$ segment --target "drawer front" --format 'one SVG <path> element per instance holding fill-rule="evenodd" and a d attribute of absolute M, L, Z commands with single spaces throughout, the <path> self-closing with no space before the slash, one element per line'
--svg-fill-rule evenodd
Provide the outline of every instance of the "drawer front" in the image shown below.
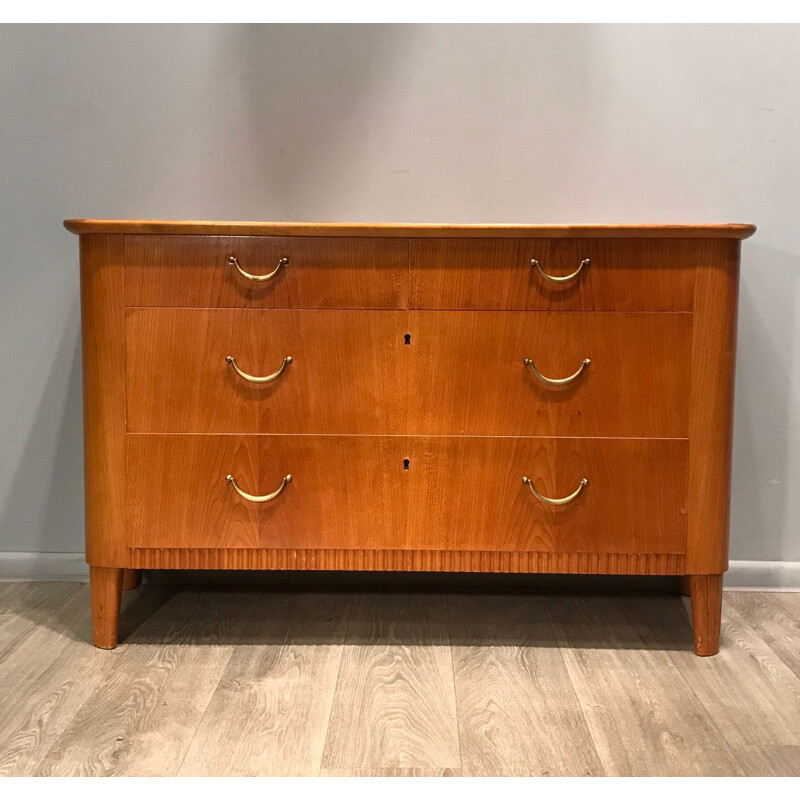
<path fill-rule="evenodd" d="M 693 303 L 694 266 L 720 258 L 725 243 L 699 240 L 491 239 L 412 239 L 410 245 L 411 308 L 448 309 L 515 310 L 532 309 L 637 311 L 642 310 L 690 311 Z M 560 279 L 575 272 L 586 258 L 590 260 L 574 278 L 564 283 L 554 283 L 541 273 Z M 531 263 L 535 259 L 542 271 Z"/>
<path fill-rule="evenodd" d="M 403 389 L 411 349 L 405 345 L 407 312 L 381 312 L 306 310 L 236 310 L 139 308 L 126 311 L 127 430 L 133 432 L 210 433 L 319 433 L 392 434 L 404 432 L 406 400 Z M 250 380 L 267 378 L 281 372 L 268 383 L 257 383 Z"/>
<path fill-rule="evenodd" d="M 436 437 L 409 440 L 409 504 L 408 537 L 442 550 L 535 551 L 562 553 L 685 553 L 688 444 L 686 440 Z M 522 478 L 529 477 L 539 493 L 554 500 L 571 496 L 586 478 L 588 483 L 574 501 L 559 507 L 539 502 Z"/>
<path fill-rule="evenodd" d="M 198 433 L 268 433 L 687 437 L 692 315 L 685 313 L 417 312 L 297 310 L 236 310 L 136 308 L 126 311 L 127 430 L 131 432 Z M 566 386 L 549 383 L 574 377 Z"/>
<path fill-rule="evenodd" d="M 408 240 L 371 238 L 164 236 L 125 236 L 124 243 L 125 282 L 125 304 L 131 306 L 285 308 L 403 308 L 407 307 Z M 229 261 L 232 256 L 244 273 L 261 278 L 275 271 L 282 259 L 289 259 L 270 279 L 259 281 L 246 277 Z"/>
<path fill-rule="evenodd" d="M 128 546 L 144 548 L 376 548 L 401 546 L 406 508 L 402 493 L 404 471 L 400 448 L 392 437 L 223 436 L 126 435 L 128 531 Z M 279 490 L 286 475 L 293 477 L 273 501 L 255 502 L 240 496 L 226 476 L 232 475 L 242 492 L 262 497 Z"/>
<path fill-rule="evenodd" d="M 682 554 L 686 546 L 686 497 L 688 442 L 680 440 L 575 439 L 448 437 L 173 436 L 128 434 L 126 438 L 128 526 L 128 546 L 140 548 L 257 548 L 470 551 L 631 554 Z M 552 506 L 537 499 L 521 478 L 529 477 L 540 494 L 556 499 L 573 494 L 584 477 L 589 483 L 568 505 Z M 271 501 L 260 503 L 241 496 L 227 477 L 232 474 L 242 492 L 260 496 L 283 490 Z M 293 481 L 282 483 L 288 473 Z"/>
<path fill-rule="evenodd" d="M 687 437 L 690 386 L 692 313 L 426 312 L 410 313 L 412 363 L 408 393 L 410 433 L 421 435 L 502 435 Z M 570 383 L 555 386 L 546 381 L 567 379 L 576 376 Z"/>

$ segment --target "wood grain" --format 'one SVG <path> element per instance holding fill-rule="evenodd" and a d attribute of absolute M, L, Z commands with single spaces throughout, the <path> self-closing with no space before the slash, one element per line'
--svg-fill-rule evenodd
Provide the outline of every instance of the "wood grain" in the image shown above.
<path fill-rule="evenodd" d="M 316 570 L 446 572 L 481 572 L 643 575 L 681 575 L 685 570 L 685 556 L 681 554 L 614 553 L 553 553 L 537 551 L 470 551 L 355 549 L 299 549 L 135 548 L 130 551 L 132 561 L 137 567 L 147 569 L 183 569 Z"/>
<path fill-rule="evenodd" d="M 13 671 L 19 681 L 4 697 L 0 709 L 0 776 L 32 774 L 84 704 L 103 683 L 107 674 L 115 662 L 114 655 L 91 647 L 91 621 L 87 611 L 89 604 L 89 588 L 86 584 L 52 584 L 60 589 L 76 589 L 59 606 L 45 610 L 42 606 L 29 606 L 39 617 L 35 630 L 17 646 Z M 124 613 L 123 636 L 135 629 L 155 612 L 171 594 L 169 588 L 152 586 L 145 591 L 127 593 L 123 600 Z M 4 687 L 11 687 L 4 677 Z"/>
<path fill-rule="evenodd" d="M 601 436 L 674 438 L 687 437 L 692 315 L 651 313 L 439 312 L 409 313 L 408 330 L 412 333 L 411 356 L 403 366 L 408 376 L 408 433 L 422 435 L 484 435 Z M 572 375 L 587 357 L 592 363 L 572 385 L 557 389 L 543 385 L 522 361 L 529 357 L 541 373 L 554 379 Z"/>
<path fill-rule="evenodd" d="M 216 595 L 214 604 L 203 604 L 202 614 L 198 614 L 198 599 L 190 593 L 183 593 L 166 604 L 128 639 L 128 645 L 113 652 L 114 662 L 104 681 L 87 700 L 40 764 L 36 773 L 49 776 L 167 776 L 176 774 L 212 695 L 224 671 L 242 632 L 246 614 L 253 605 L 252 596 L 245 594 Z"/>
<path fill-rule="evenodd" d="M 673 612 L 667 613 L 664 605 L 640 603 L 638 608 L 651 622 L 656 636 L 668 652 L 683 676 L 727 740 L 736 748 L 753 745 L 800 745 L 800 680 L 755 632 L 745 618 L 729 605 L 723 605 L 722 624 L 722 644 L 718 655 L 711 659 L 696 658 L 687 645 L 690 637 L 687 619 Z"/>
<path fill-rule="evenodd" d="M 4 592 L 0 597 L 0 675 L 2 675 L 2 664 L 18 643 L 31 633 L 33 629 L 79 591 L 79 585 L 54 582 L 33 582 L 29 583 L 0 584 L 0 589 Z"/>
<path fill-rule="evenodd" d="M 410 245 L 411 308 L 428 309 L 677 311 L 691 311 L 694 286 L 694 265 L 708 253 L 713 258 L 720 245 L 715 241 L 628 239 L 493 239 L 412 239 Z M 547 281 L 530 262 L 535 258 L 546 274 L 558 277 L 572 274 L 587 257 L 591 262 L 574 281 L 557 286 Z"/>
<path fill-rule="evenodd" d="M 80 238 L 84 427 L 85 501 L 86 509 L 86 558 L 89 565 L 118 568 L 128 566 L 125 545 L 125 397 L 125 347 L 123 293 L 122 238 L 118 235 L 88 235 Z"/>
<path fill-rule="evenodd" d="M 129 309 L 126 316 L 128 431 L 186 433 L 276 433 L 397 434 L 405 432 L 407 403 L 406 382 L 411 366 L 412 350 L 403 343 L 408 326 L 406 312 L 383 312 L 304 310 L 247 310 L 163 309 Z M 232 354 L 241 370 L 255 376 L 273 374 L 288 355 L 294 360 L 272 384 L 255 385 L 238 376 L 225 358 Z"/>
<path fill-rule="evenodd" d="M 131 547 L 172 548 L 202 547 L 217 548 L 283 548 L 404 546 L 405 542 L 405 476 L 402 462 L 405 452 L 399 439 L 371 437 L 128 435 L 129 543 Z M 276 490 L 286 474 L 294 477 L 280 496 L 269 503 L 254 503 L 240 497 L 225 477 L 231 473 L 246 493 L 265 494 Z"/>
<path fill-rule="evenodd" d="M 715 655 L 719 650 L 721 619 L 723 575 L 689 575 L 692 616 L 695 642 L 695 654 L 702 656 L 708 656 Z"/>
<path fill-rule="evenodd" d="M 321 770 L 320 777 L 386 778 L 428 778 L 451 777 L 464 777 L 460 771 L 451 769 L 434 769 L 402 768 L 375 768 L 371 769 L 345 769 Z"/>
<path fill-rule="evenodd" d="M 750 225 L 606 226 L 415 226 L 71 220 L 66 227 L 81 234 L 84 383 L 86 402 L 87 557 L 97 579 L 99 641 L 113 646 L 116 579 L 103 585 L 99 577 L 148 566 L 547 571 L 666 574 L 717 576 L 726 570 L 736 301 L 740 240 L 755 232 Z M 234 345 L 250 373 L 272 372 L 287 354 L 296 359 L 286 374 L 269 388 L 242 387 L 224 359 Z M 558 396 L 538 387 L 520 361 L 528 356 L 544 374 L 568 375 L 584 357 L 593 361 L 580 380 Z M 273 505 L 246 508 L 223 477 L 235 471 L 246 491 L 269 493 L 291 469 L 296 480 Z M 524 473 L 550 497 L 568 494 L 583 475 L 590 486 L 575 503 L 557 511 L 534 500 L 520 481 Z M 706 591 L 697 627 L 705 652 L 713 649 L 719 593 Z M 532 258 L 554 276 L 564 276 L 586 258 L 590 263 L 572 283 L 555 289 L 531 266 Z M 290 262 L 263 285 L 248 280 L 227 262 L 232 254 L 252 274 L 266 274 L 285 256 Z"/>
<path fill-rule="evenodd" d="M 38 675 L 58 654 L 54 641 L 62 643 L 63 630 L 55 634 L 45 624 L 57 617 L 62 608 L 66 608 L 68 616 L 76 601 L 82 606 L 85 614 L 88 599 L 79 585 L 54 584 L 55 591 L 45 601 L 28 593 L 21 593 L 13 599 L 19 615 L 26 618 L 30 623 L 26 628 L 23 635 L 14 635 L 17 631 L 4 626 L 0 631 L 3 635 L 4 656 L 0 662 L 0 684 L 3 688 L 3 701 L 0 705 L 0 725 L 8 724 L 25 698 L 21 693 L 30 684 L 32 676 Z M 13 634 L 6 639 L 6 633 Z"/>
<path fill-rule="evenodd" d="M 525 236 L 563 238 L 585 237 L 650 238 L 747 238 L 757 230 L 753 225 L 736 223 L 716 224 L 606 224 L 594 225 L 434 224 L 372 223 L 363 224 L 295 222 L 187 221 L 69 219 L 64 222 L 66 229 L 77 234 L 98 233 L 151 234 L 183 234 L 231 236 L 267 235 L 282 236 L 308 236 L 405 237 L 436 236 L 483 237 L 489 235 L 499 237 L 515 237 Z"/>
<path fill-rule="evenodd" d="M 334 701 L 323 761 L 324 770 L 401 768 L 438 769 L 459 769 L 460 763 L 455 698 L 445 599 L 441 596 L 387 594 L 357 597 L 353 608 Z"/>
<path fill-rule="evenodd" d="M 328 548 L 437 550 L 532 551 L 567 553 L 685 553 L 685 512 L 686 442 L 681 440 L 486 438 L 128 435 L 129 545 L 138 548 Z M 566 496 L 587 476 L 590 484 L 573 504 L 558 509 L 539 503 L 521 480 L 527 474 L 548 497 Z M 294 480 L 274 502 L 259 504 L 240 498 L 224 477 L 230 472 L 249 493 L 272 492 L 289 472 Z"/>
<path fill-rule="evenodd" d="M 180 770 L 181 776 L 310 776 L 319 774 L 352 598 L 341 594 L 300 594 L 278 595 L 270 593 L 258 598 L 255 610 L 209 704 Z"/>
<path fill-rule="evenodd" d="M 603 770 L 558 647 L 539 598 L 531 596 L 485 596 L 453 595 L 448 598 L 462 768 L 464 776 L 515 776 L 603 775 Z"/>
<path fill-rule="evenodd" d="M 728 550 L 733 413 L 733 400 L 739 273 L 739 242 L 719 243 L 720 253 L 718 257 L 698 266 L 696 272 L 689 435 L 690 451 L 688 514 L 689 523 L 687 561 L 689 575 L 721 574 L 728 569 Z"/>
<path fill-rule="evenodd" d="M 530 551 L 585 554 L 596 553 L 685 553 L 685 492 L 687 447 L 685 441 L 632 439 L 469 437 L 409 438 L 405 444 L 411 467 L 406 473 L 411 501 L 405 547 L 451 550 Z M 521 477 L 528 476 L 542 494 L 557 499 L 574 491 L 584 477 L 590 482 L 579 498 L 569 505 L 557 508 L 539 503 Z"/>
<path fill-rule="evenodd" d="M 631 601 L 588 598 L 551 597 L 543 601 L 598 752 L 608 775 L 631 776 L 742 775 L 741 770 L 731 749 L 717 728 L 718 720 L 694 697 L 694 683 L 685 681 L 677 671 L 668 653 L 659 650 L 653 632 L 643 616 L 629 617 Z M 678 597 L 667 598 L 664 616 L 672 617 L 676 608 L 683 610 Z M 684 616 L 684 635 L 690 628 Z M 701 662 L 688 652 L 690 659 Z"/>
<path fill-rule="evenodd" d="M 798 775 L 799 764 L 797 676 L 792 669 L 800 594 L 725 593 L 724 647 L 715 659 L 695 658 L 687 603 L 674 595 L 524 595 L 360 594 L 347 638 L 344 633 L 352 592 L 274 592 L 182 591 L 162 606 L 173 591 L 153 584 L 123 595 L 124 619 L 134 630 L 114 652 L 91 648 L 88 586 L 49 584 L 62 601 L 43 604 L 43 593 L 18 582 L 0 586 L 0 639 L 18 617 L 32 621 L 34 626 L 12 644 L 0 664 L 0 775 L 70 774 L 314 774 L 324 751 L 323 776 L 392 777 L 479 775 L 581 774 L 591 767 L 593 743 L 605 774 Z M 381 651 L 395 655 L 394 668 L 373 671 Z M 346 650 L 339 681 L 332 663 Z M 326 708 L 335 711 L 327 735 Z M 332 761 L 340 753 L 350 765 Z"/>
<path fill-rule="evenodd" d="M 562 435 L 679 437 L 687 435 L 692 320 L 689 314 L 613 314 L 389 312 L 267 310 L 129 309 L 126 316 L 128 431 L 137 432 L 403 434 L 428 435 Z M 543 386 L 522 362 L 530 356 L 541 372 L 554 378 L 569 375 L 589 356 L 593 363 L 572 387 L 556 390 Z M 294 361 L 274 383 L 257 387 L 236 375 L 225 356 L 233 354 L 241 368 L 253 375 L 272 374 L 289 355 Z"/>
<path fill-rule="evenodd" d="M 91 601 L 93 634 L 93 641 L 96 647 L 103 649 L 113 649 L 117 644 L 122 590 L 125 569 L 119 568 L 90 566 Z"/>
<path fill-rule="evenodd" d="M 408 243 L 402 239 L 313 238 L 293 237 L 125 236 L 125 303 L 130 306 L 239 307 L 260 308 L 407 308 L 408 266 Z M 242 269 L 251 274 L 264 275 L 273 271 L 282 257 L 290 261 L 273 279 L 258 283 L 243 277 L 228 261 L 231 256 L 236 257 Z"/>
<path fill-rule="evenodd" d="M 738 748 L 736 753 L 748 777 L 800 777 L 800 746 L 774 746 L 754 746 Z"/>
<path fill-rule="evenodd" d="M 793 592 L 766 593 L 744 592 L 730 592 L 726 594 L 726 603 L 740 614 L 789 669 L 800 679 L 800 594 Z"/>

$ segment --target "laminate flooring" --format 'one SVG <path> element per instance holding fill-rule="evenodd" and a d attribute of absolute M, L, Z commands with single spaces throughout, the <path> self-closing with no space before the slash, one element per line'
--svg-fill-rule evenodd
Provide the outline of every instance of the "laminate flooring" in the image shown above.
<path fill-rule="evenodd" d="M 143 586 L 124 595 L 120 647 L 100 652 L 90 644 L 89 587 L 81 583 L 0 583 L 0 775 L 382 776 L 800 775 L 800 593 L 725 592 L 722 648 L 718 657 L 698 658 L 693 653 L 687 600 L 676 595 L 580 593 L 286 590 Z"/>

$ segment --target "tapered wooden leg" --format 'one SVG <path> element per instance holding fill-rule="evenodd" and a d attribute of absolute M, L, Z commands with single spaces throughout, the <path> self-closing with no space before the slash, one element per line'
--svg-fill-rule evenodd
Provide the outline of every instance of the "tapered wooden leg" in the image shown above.
<path fill-rule="evenodd" d="M 690 582 L 690 576 L 679 576 L 680 586 L 680 594 L 685 597 L 691 597 Z"/>
<path fill-rule="evenodd" d="M 125 569 L 122 586 L 122 590 L 125 591 L 134 589 L 140 586 L 142 582 L 142 570 L 132 569 Z"/>
<path fill-rule="evenodd" d="M 121 596 L 125 569 L 90 566 L 90 580 L 92 615 L 93 639 L 95 646 L 102 649 L 113 649 L 117 645 Z"/>
<path fill-rule="evenodd" d="M 689 582 L 695 643 L 695 653 L 699 656 L 709 656 L 718 654 L 721 622 L 723 574 L 689 576 Z"/>

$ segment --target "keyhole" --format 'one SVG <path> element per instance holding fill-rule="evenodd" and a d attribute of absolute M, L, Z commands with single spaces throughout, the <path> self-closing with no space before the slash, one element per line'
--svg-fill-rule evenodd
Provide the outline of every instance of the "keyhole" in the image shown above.
<path fill-rule="evenodd" d="M 411 335 L 410 333 L 406 333 L 404 337 L 404 341 L 407 346 L 411 344 Z"/>
<path fill-rule="evenodd" d="M 403 461 L 403 469 L 405 470 L 409 470 L 410 466 L 410 460 L 406 457 Z"/>

